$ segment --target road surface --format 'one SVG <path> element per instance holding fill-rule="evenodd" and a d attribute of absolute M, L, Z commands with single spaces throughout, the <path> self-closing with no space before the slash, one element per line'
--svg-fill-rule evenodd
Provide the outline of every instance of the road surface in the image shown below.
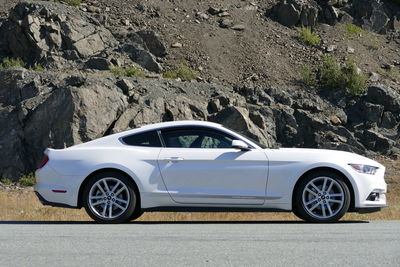
<path fill-rule="evenodd" d="M 400 221 L 375 221 L 369 222 L 358 221 L 333 224 L 309 224 L 301 222 L 239 222 L 235 223 L 215 222 L 191 223 L 133 223 L 122 225 L 104 225 L 91 223 L 45 222 L 0 222 L 0 266 L 164 266 L 364 266 L 400 266 Z"/>

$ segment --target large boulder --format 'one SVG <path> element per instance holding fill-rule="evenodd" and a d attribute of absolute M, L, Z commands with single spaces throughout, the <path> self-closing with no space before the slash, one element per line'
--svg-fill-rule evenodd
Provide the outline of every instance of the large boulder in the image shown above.
<path fill-rule="evenodd" d="M 316 2 L 312 0 L 305 1 L 301 0 L 282 0 L 272 8 L 272 16 L 280 23 L 286 26 L 290 27 L 295 26 L 300 24 L 304 26 L 314 27 L 317 21 L 318 17 L 318 6 Z"/>
<path fill-rule="evenodd" d="M 118 56 L 124 58 L 124 62 L 130 63 L 134 62 L 150 71 L 161 72 L 162 68 L 156 60 L 154 56 L 162 56 L 166 54 L 164 46 L 154 31 L 127 32 L 126 36 L 120 34 L 123 30 L 112 32 L 97 20 L 94 14 L 85 12 L 77 8 L 59 3 L 46 1 L 21 1 L 11 11 L 8 19 L 0 26 L 0 50 L 6 55 L 20 58 L 31 66 L 38 63 L 48 68 L 66 69 L 89 68 L 104 70 L 107 66 L 101 62 L 101 57 L 109 61 L 116 51 L 120 52 Z M 97 59 L 86 64 L 83 63 L 93 57 Z"/>

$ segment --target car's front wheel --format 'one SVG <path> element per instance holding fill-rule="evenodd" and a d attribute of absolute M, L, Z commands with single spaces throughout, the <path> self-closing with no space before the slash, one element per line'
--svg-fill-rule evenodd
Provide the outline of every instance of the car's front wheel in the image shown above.
<path fill-rule="evenodd" d="M 296 191 L 293 205 L 295 210 L 299 217 L 307 221 L 314 222 L 335 222 L 342 218 L 349 208 L 350 204 L 350 197 L 351 197 L 349 189 L 342 177 L 334 172 L 324 171 L 314 172 L 303 179 L 298 186 Z"/>
<path fill-rule="evenodd" d="M 137 204 L 138 202 L 138 194 L 130 178 L 118 172 L 103 172 L 105 173 L 100 173 L 92 177 L 84 188 L 83 196 L 84 206 L 89 216 L 98 222 L 105 223 L 121 223 L 129 221 L 138 210 Z"/>

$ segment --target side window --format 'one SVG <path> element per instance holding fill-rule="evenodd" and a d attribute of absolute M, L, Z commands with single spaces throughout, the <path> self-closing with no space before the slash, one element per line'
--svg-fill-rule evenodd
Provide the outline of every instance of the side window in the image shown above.
<path fill-rule="evenodd" d="M 147 132 L 136 134 L 131 135 L 123 138 L 122 139 L 127 145 L 136 146 L 156 147 L 160 147 L 162 146 L 158 135 L 156 131 L 149 131 L 151 132 Z"/>
<path fill-rule="evenodd" d="M 229 137 L 229 136 L 219 132 L 202 129 L 177 129 L 173 130 L 167 130 L 162 132 L 162 134 L 166 147 L 196 148 L 230 148 L 233 138 Z"/>

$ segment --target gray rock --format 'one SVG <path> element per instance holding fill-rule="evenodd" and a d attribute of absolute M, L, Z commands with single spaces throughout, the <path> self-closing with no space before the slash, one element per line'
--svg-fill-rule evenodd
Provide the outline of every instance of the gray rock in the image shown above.
<path fill-rule="evenodd" d="M 332 6 L 328 6 L 325 10 L 324 12 L 325 18 L 328 24 L 333 25 L 334 25 L 338 22 L 339 16 L 338 10 L 336 8 Z"/>
<path fill-rule="evenodd" d="M 354 54 L 355 50 L 355 49 L 351 47 L 347 47 L 347 52 L 350 54 Z"/>
<path fill-rule="evenodd" d="M 207 10 L 209 14 L 213 15 L 217 15 L 219 13 L 223 11 L 219 8 L 215 7 L 209 7 L 209 9 Z"/>
<path fill-rule="evenodd" d="M 287 1 L 283 1 L 274 8 L 274 12 L 277 18 L 278 22 L 279 22 L 284 25 L 290 27 L 294 26 L 298 23 L 300 19 L 301 11 L 297 9 L 296 8 L 293 4 L 287 3 L 285 2 Z"/>
<path fill-rule="evenodd" d="M 382 117 L 381 126 L 382 127 L 386 129 L 392 129 L 398 126 L 398 119 L 400 122 L 400 118 L 395 119 L 397 118 L 391 112 L 388 111 L 384 112 Z"/>
<path fill-rule="evenodd" d="M 241 24 L 236 24 L 232 26 L 231 29 L 238 31 L 243 31 L 247 28 L 243 25 Z"/>
<path fill-rule="evenodd" d="M 400 94 L 393 89 L 385 85 L 380 84 L 378 85 L 369 87 L 368 90 L 367 97 L 366 95 L 367 100 L 373 103 L 379 104 L 384 106 L 386 111 L 390 111 L 399 116 L 400 112 Z"/>
<path fill-rule="evenodd" d="M 197 12 L 196 15 L 196 17 L 202 20 L 208 20 L 209 18 L 210 17 L 206 14 L 202 12 Z"/>
<path fill-rule="evenodd" d="M 166 48 L 162 42 L 161 41 L 159 37 L 154 31 L 148 30 L 141 30 L 143 31 L 138 31 L 137 33 L 143 40 L 146 46 L 150 52 L 154 55 L 158 57 L 162 57 L 166 55 Z"/>
<path fill-rule="evenodd" d="M 318 18 L 318 6 L 315 2 L 311 1 L 291 0 L 282 0 L 272 8 L 272 13 L 274 18 L 280 23 L 286 26 L 291 27 L 300 24 L 304 26 L 313 27 L 316 25 Z"/>
<path fill-rule="evenodd" d="M 337 45 L 329 45 L 328 47 L 327 45 L 326 51 L 328 52 L 332 52 L 336 50 L 337 49 Z"/>
<path fill-rule="evenodd" d="M 134 86 L 130 80 L 125 78 L 120 79 L 122 80 L 117 81 L 117 85 L 120 89 L 121 88 L 125 95 L 129 95 L 129 91 L 132 89 L 133 89 Z"/>
<path fill-rule="evenodd" d="M 112 66 L 111 62 L 108 59 L 104 58 L 96 57 L 92 57 L 94 58 L 90 58 L 85 64 L 85 68 L 91 69 L 102 70 L 109 70 L 110 66 Z"/>
<path fill-rule="evenodd" d="M 376 104 L 368 103 L 368 102 L 363 105 L 362 115 L 363 113 L 366 122 L 369 123 L 373 122 L 371 123 L 377 122 L 375 123 L 380 123 L 381 118 L 383 113 L 384 107 L 384 106 L 377 104 Z"/>
<path fill-rule="evenodd" d="M 350 24 L 351 22 L 351 25 L 354 21 L 353 17 L 349 14 L 346 12 L 342 11 L 340 17 L 340 22 L 344 24 Z"/>
<path fill-rule="evenodd" d="M 219 22 L 219 26 L 222 28 L 229 28 L 233 26 L 234 22 L 232 19 L 228 18 L 223 18 L 225 19 L 221 19 Z"/>
<path fill-rule="evenodd" d="M 249 119 L 249 113 L 246 109 L 239 107 L 227 107 L 219 112 L 215 115 L 210 118 L 210 120 L 221 124 L 225 126 L 235 130 L 256 140 L 268 146 L 272 146 L 274 142 L 272 138 L 263 131 Z"/>
<path fill-rule="evenodd" d="M 369 81 L 374 82 L 376 82 L 380 80 L 380 75 L 378 73 L 372 72 L 370 74 Z"/>

